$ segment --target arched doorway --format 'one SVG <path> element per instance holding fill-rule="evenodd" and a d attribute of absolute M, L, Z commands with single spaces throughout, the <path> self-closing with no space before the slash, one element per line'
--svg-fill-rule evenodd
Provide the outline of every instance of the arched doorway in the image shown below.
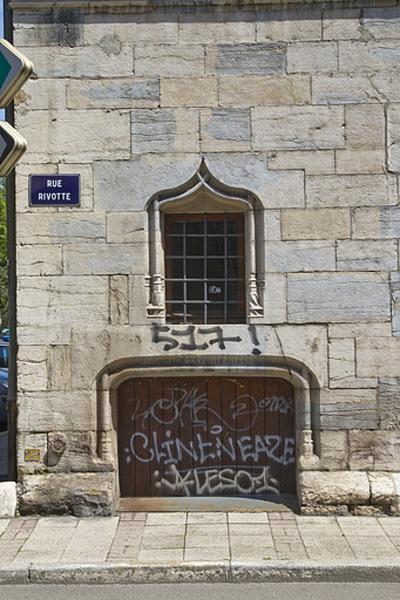
<path fill-rule="evenodd" d="M 296 449 L 294 388 L 288 380 L 272 377 L 224 375 L 225 376 L 139 377 L 127 379 L 117 389 L 118 446 L 120 494 L 122 498 L 229 496 L 264 498 L 296 493 Z"/>

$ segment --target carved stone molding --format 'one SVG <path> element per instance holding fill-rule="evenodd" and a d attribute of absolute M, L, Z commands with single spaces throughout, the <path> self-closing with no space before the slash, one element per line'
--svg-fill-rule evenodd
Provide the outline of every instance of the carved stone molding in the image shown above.
<path fill-rule="evenodd" d="M 67 9 L 79 9 L 85 11 L 98 10 L 103 12 L 120 10 L 122 9 L 136 11 L 151 11 L 170 8 L 189 7 L 195 10 L 201 8 L 212 7 L 218 9 L 240 8 L 255 9 L 263 7 L 282 5 L 286 8 L 291 4 L 311 4 L 306 0 L 289 0 L 289 2 L 282 0 L 11 0 L 10 5 L 15 11 L 27 11 L 32 12 L 43 11 L 48 12 L 52 10 Z M 345 2 L 341 1 L 342 4 L 350 5 L 359 5 L 359 3 L 349 1 Z M 323 4 L 326 0 L 312 0 Z M 340 0 L 331 0 L 331 2 L 337 2 Z"/>
<path fill-rule="evenodd" d="M 262 295 L 264 284 L 258 249 L 262 246 L 256 232 L 260 230 L 260 226 L 256 227 L 256 220 L 262 216 L 261 204 L 257 197 L 250 191 L 228 186 L 215 178 L 208 168 L 204 158 L 197 171 L 191 179 L 177 188 L 160 192 L 152 197 L 147 207 L 149 218 L 149 237 L 150 271 L 146 279 L 149 290 L 149 299 L 147 309 L 147 316 L 152 319 L 164 320 L 165 316 L 164 255 L 161 230 L 161 213 L 176 212 L 183 213 L 198 212 L 200 207 L 202 212 L 221 212 L 238 211 L 246 214 L 246 242 L 245 247 L 247 279 L 247 311 L 249 322 L 262 318 L 264 313 Z"/>

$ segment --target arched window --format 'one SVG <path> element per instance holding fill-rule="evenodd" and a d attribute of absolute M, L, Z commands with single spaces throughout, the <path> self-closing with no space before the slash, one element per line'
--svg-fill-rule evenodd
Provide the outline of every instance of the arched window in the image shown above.
<path fill-rule="evenodd" d="M 150 267 L 148 317 L 172 323 L 242 323 L 256 321 L 263 317 L 262 291 L 263 287 L 263 213 L 260 201 L 249 191 L 228 187 L 214 178 L 203 160 L 194 177 L 177 189 L 160 192 L 150 200 L 148 207 L 149 217 Z"/>

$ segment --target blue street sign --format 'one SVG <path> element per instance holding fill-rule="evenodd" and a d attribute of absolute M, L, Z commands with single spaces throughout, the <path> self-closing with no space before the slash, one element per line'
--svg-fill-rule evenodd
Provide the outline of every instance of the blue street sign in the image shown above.
<path fill-rule="evenodd" d="M 79 206 L 80 202 L 80 174 L 60 174 L 56 175 L 52 174 L 50 175 L 30 175 L 29 182 L 29 206 Z"/>

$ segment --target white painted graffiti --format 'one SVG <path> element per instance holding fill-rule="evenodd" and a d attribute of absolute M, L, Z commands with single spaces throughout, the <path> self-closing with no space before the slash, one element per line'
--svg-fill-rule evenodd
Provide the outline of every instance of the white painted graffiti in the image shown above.
<path fill-rule="evenodd" d="M 163 477 L 159 471 L 153 472 L 154 487 L 163 492 L 183 496 L 210 496 L 224 493 L 237 494 L 279 494 L 279 482 L 270 476 L 270 466 L 250 468 L 245 466 L 209 468 L 195 468 L 184 470 L 178 470 L 175 465 L 170 465 Z"/>
<path fill-rule="evenodd" d="M 168 439 L 160 440 L 158 432 L 154 431 L 149 435 L 143 432 L 134 432 L 129 439 L 129 447 L 125 448 L 125 459 L 128 464 L 133 458 L 142 463 L 149 463 L 154 462 L 167 465 L 176 465 L 186 460 L 193 460 L 200 466 L 210 461 L 218 460 L 220 462 L 227 459 L 235 463 L 245 463 L 249 461 L 256 463 L 267 458 L 278 464 L 286 466 L 295 462 L 295 441 L 293 437 L 282 437 L 278 435 L 256 435 L 252 436 L 246 435 L 240 437 L 224 436 L 224 439 L 215 434 L 205 439 L 201 433 L 197 433 L 192 440 L 185 442 L 178 437 L 172 437 L 171 431 L 167 430 L 164 436 Z"/>
<path fill-rule="evenodd" d="M 177 387 L 169 388 L 170 397 L 157 399 L 143 412 L 141 400 L 136 398 L 132 400 L 135 407 L 131 419 L 140 423 L 143 430 L 148 420 L 152 420 L 159 424 L 168 425 L 179 423 L 182 427 L 189 418 L 194 427 L 199 427 L 207 430 L 210 419 L 220 422 L 213 425 L 213 433 L 221 432 L 224 427 L 232 431 L 245 431 L 251 429 L 255 423 L 259 413 L 268 412 L 274 412 L 282 414 L 294 414 L 293 399 L 282 396 L 276 396 L 266 397 L 258 400 L 249 394 L 244 394 L 232 399 L 226 409 L 230 420 L 225 419 L 214 409 L 210 405 L 208 397 L 206 392 L 201 392 L 196 386 L 189 389 Z M 246 421 L 239 424 L 241 417 L 248 417 Z"/>

